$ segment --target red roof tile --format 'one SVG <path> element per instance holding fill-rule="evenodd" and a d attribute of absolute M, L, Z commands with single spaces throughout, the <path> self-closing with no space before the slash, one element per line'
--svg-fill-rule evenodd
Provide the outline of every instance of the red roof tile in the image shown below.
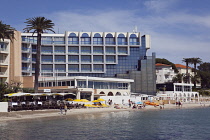
<path fill-rule="evenodd" d="M 186 69 L 187 67 L 185 65 L 177 64 L 175 64 L 176 68 L 181 68 Z M 190 68 L 191 70 L 191 67 L 188 66 L 188 68 Z"/>

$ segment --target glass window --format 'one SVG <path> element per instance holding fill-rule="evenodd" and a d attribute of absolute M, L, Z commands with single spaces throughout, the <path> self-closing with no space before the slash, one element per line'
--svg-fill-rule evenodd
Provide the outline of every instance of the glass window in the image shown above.
<path fill-rule="evenodd" d="M 118 45 L 127 45 L 127 41 L 124 35 L 123 34 L 119 34 L 118 37 Z"/>
<path fill-rule="evenodd" d="M 52 54 L 53 52 L 52 46 L 41 46 L 41 52 L 43 53 L 47 53 Z"/>
<path fill-rule="evenodd" d="M 41 72 L 52 72 L 53 70 L 53 65 L 41 65 Z"/>
<path fill-rule="evenodd" d="M 103 60 L 103 56 L 99 56 L 97 55 L 98 56 L 93 56 L 93 59 L 94 63 L 103 63 L 104 61 Z"/>
<path fill-rule="evenodd" d="M 106 54 L 116 54 L 116 50 L 115 47 L 106 47 Z"/>
<path fill-rule="evenodd" d="M 83 33 L 81 37 L 81 44 L 90 44 L 91 42 L 89 35 L 87 33 Z"/>
<path fill-rule="evenodd" d="M 56 55 L 55 58 L 55 62 L 65 63 L 66 61 L 66 57 L 63 55 Z"/>
<path fill-rule="evenodd" d="M 114 37 L 113 38 L 112 34 L 107 34 L 105 40 L 105 44 L 108 45 L 114 45 L 115 44 Z"/>
<path fill-rule="evenodd" d="M 47 55 L 42 55 L 41 57 L 41 61 L 44 63 L 52 63 L 53 61 L 53 56 Z"/>
<path fill-rule="evenodd" d="M 127 54 L 127 47 L 118 47 L 118 53 L 121 54 Z"/>
<path fill-rule="evenodd" d="M 65 72 L 66 70 L 66 65 L 55 65 L 55 72 Z"/>
<path fill-rule="evenodd" d="M 135 34 L 131 34 L 130 37 L 129 42 L 130 40 L 130 45 L 139 45 L 140 43 L 139 44 L 138 39 L 136 35 Z"/>
<path fill-rule="evenodd" d="M 61 54 L 65 53 L 65 46 L 55 46 L 54 49 L 55 49 L 55 53 L 63 53 Z"/>
<path fill-rule="evenodd" d="M 65 42 L 64 37 L 54 37 L 54 44 L 65 44 Z"/>
<path fill-rule="evenodd" d="M 73 64 L 69 65 L 68 66 L 68 70 L 70 71 L 79 72 L 79 65 Z"/>
<path fill-rule="evenodd" d="M 109 63 L 115 63 L 116 61 L 115 56 L 111 56 L 110 55 L 106 56 L 106 62 Z"/>
<path fill-rule="evenodd" d="M 93 53 L 96 54 L 103 54 L 103 47 L 95 46 L 93 48 Z"/>
<path fill-rule="evenodd" d="M 68 53 L 74 54 L 78 54 L 79 52 L 79 47 L 73 46 L 69 46 L 68 49 Z"/>
<path fill-rule="evenodd" d="M 52 44 L 52 37 L 42 37 L 41 39 L 41 43 L 44 44 Z"/>
<path fill-rule="evenodd" d="M 94 71 L 96 71 L 100 72 L 104 71 L 104 69 L 103 65 L 94 65 L 93 68 L 94 66 Z"/>
<path fill-rule="evenodd" d="M 81 71 L 83 71 L 90 72 L 91 70 L 91 65 L 81 65 Z"/>
<path fill-rule="evenodd" d="M 91 63 L 91 56 L 86 56 L 82 55 L 81 58 L 81 62 L 84 63 Z"/>
<path fill-rule="evenodd" d="M 95 33 L 97 34 L 94 34 L 93 40 L 93 44 L 102 45 L 103 43 L 103 39 L 99 33 Z"/>
<path fill-rule="evenodd" d="M 68 38 L 68 44 L 79 44 L 79 40 L 75 33 L 70 33 L 69 37 Z"/>
<path fill-rule="evenodd" d="M 90 54 L 91 52 L 91 47 L 86 46 L 82 46 L 81 49 L 81 53 L 84 54 Z"/>
<path fill-rule="evenodd" d="M 79 62 L 79 56 L 74 55 L 76 56 L 72 55 L 70 56 L 68 56 L 68 62 L 72 62 L 77 63 Z"/>

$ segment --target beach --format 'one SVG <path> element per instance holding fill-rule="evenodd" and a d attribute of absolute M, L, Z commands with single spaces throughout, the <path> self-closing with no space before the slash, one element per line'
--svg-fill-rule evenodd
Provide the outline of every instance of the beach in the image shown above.
<path fill-rule="evenodd" d="M 63 113 L 62 115 L 59 109 L 38 110 L 34 110 L 34 111 L 29 110 L 25 111 L 20 111 L 4 112 L 0 112 L 0 122 L 15 121 L 22 120 L 33 119 L 48 118 L 46 119 L 55 118 L 61 118 L 70 116 L 75 115 L 81 115 L 97 113 L 113 112 L 126 111 L 151 111 L 155 110 L 172 109 L 182 109 L 199 108 L 210 107 L 210 103 L 209 102 L 207 103 L 201 103 L 203 104 L 197 103 L 185 103 L 180 106 L 173 104 L 168 104 L 157 106 L 156 107 L 148 105 L 145 107 L 141 109 L 133 109 L 126 106 L 121 106 L 121 108 L 119 109 L 117 109 L 113 106 L 106 108 L 89 108 L 73 109 L 67 110 L 66 116 L 63 109 Z"/>

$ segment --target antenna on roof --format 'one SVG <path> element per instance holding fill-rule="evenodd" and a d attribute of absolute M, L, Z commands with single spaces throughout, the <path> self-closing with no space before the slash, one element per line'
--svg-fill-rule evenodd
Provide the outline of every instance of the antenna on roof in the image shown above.
<path fill-rule="evenodd" d="M 133 32 L 133 33 L 137 33 L 138 31 L 137 30 L 137 26 L 135 25 Z"/>

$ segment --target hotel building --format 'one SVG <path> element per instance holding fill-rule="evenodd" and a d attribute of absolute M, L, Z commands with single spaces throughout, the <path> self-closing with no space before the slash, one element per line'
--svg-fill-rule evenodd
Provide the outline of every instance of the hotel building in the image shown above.
<path fill-rule="evenodd" d="M 155 80 L 155 55 L 149 56 L 146 55 L 147 50 L 150 49 L 150 35 L 141 35 L 140 33 L 118 32 L 71 32 L 67 31 L 63 34 L 48 34 L 46 33 L 42 34 L 41 59 L 39 85 L 41 91 L 43 88 L 51 88 L 59 85 L 57 83 L 52 81 L 45 84 L 49 78 L 53 77 L 58 81 L 66 81 L 66 78 L 82 76 L 85 77 L 114 78 L 121 78 L 121 80 L 127 82 L 127 87 L 131 84 L 130 88 L 131 92 L 143 93 L 147 93 L 155 95 L 156 91 Z M 14 50 L 21 53 L 10 59 L 17 62 L 21 69 L 21 73 L 15 75 L 12 77 L 22 77 L 20 80 L 23 84 L 23 87 L 33 88 L 33 76 L 35 72 L 36 52 L 36 47 L 37 41 L 36 34 L 15 32 L 18 39 L 14 40 Z M 123 80 L 122 78 L 133 79 L 135 82 Z M 66 86 L 71 86 L 68 82 L 64 82 Z M 18 67 L 16 71 L 20 71 Z M 114 81 L 119 83 L 119 81 L 112 80 Z M 16 42 L 20 39 L 20 42 Z M 21 60 L 19 61 L 21 55 Z"/>

